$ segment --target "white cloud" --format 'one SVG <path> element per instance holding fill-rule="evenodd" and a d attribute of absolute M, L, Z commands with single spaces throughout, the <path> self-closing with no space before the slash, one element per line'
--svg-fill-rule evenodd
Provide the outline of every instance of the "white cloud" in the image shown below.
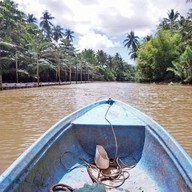
<path fill-rule="evenodd" d="M 35 14 L 39 19 L 41 17 L 43 11 L 47 10 L 56 18 L 54 23 L 58 24 L 65 28 L 69 28 L 73 30 L 77 33 L 81 35 L 87 33 L 92 30 L 98 30 L 104 34 L 113 36 L 120 35 L 124 35 L 124 33 L 133 30 L 137 33 L 138 32 L 142 36 L 149 35 L 146 33 L 149 33 L 156 28 L 160 19 L 166 17 L 168 10 L 173 9 L 180 12 L 182 14 L 186 14 L 186 13 L 190 7 L 190 3 L 186 4 L 184 0 L 183 1 L 179 0 L 160 0 L 145 0 L 147 1 L 139 0 L 96 0 L 32 0 L 34 1 L 26 0 L 14 0 L 17 2 L 23 7 L 24 7 L 24 11 Z"/>
<path fill-rule="evenodd" d="M 42 13 L 45 9 L 46 11 L 46 5 L 42 3 L 41 3 L 37 0 L 32 1 L 28 0 L 14 0 L 14 2 L 16 2 L 21 10 L 28 14 L 28 13 L 36 15 L 34 16 L 39 19 L 42 15 Z"/>
<path fill-rule="evenodd" d="M 42 15 L 42 11 L 48 10 L 51 15 L 55 17 L 55 21 L 52 23 L 60 25 L 64 29 L 68 28 L 74 30 L 78 45 L 81 49 L 85 48 L 100 49 L 115 48 L 117 45 L 117 51 L 121 43 L 115 43 L 121 40 L 114 41 L 115 38 L 125 38 L 125 33 L 129 32 L 133 30 L 137 36 L 142 37 L 149 35 L 154 31 L 159 23 L 160 19 L 167 17 L 167 14 L 169 10 L 173 9 L 185 16 L 191 6 L 191 2 L 187 4 L 185 0 L 137 0 L 74 0 L 13 0 L 21 6 L 26 13 L 32 13 L 39 19 Z"/>
<path fill-rule="evenodd" d="M 82 36 L 80 36 L 78 41 L 77 46 L 80 49 L 78 50 L 82 50 L 86 48 L 90 48 L 94 50 L 95 51 L 97 51 L 99 49 L 105 50 L 105 51 L 109 48 L 111 48 L 120 46 L 121 45 L 117 42 L 114 42 L 111 40 L 105 35 L 99 34 L 92 31 Z"/>

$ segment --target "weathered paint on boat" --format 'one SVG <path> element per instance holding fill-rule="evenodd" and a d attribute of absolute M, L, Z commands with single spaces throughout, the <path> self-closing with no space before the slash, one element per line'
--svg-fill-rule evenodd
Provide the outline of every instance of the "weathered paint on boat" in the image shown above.
<path fill-rule="evenodd" d="M 144 114 L 128 105 L 118 101 L 111 101 L 105 100 L 94 103 L 83 108 L 66 117 L 60 121 L 49 130 L 40 138 L 27 150 L 0 176 L 0 188 L 2 192 L 7 191 L 16 191 L 20 192 L 25 191 L 31 192 L 38 191 L 48 191 L 51 186 L 56 183 L 64 183 L 74 188 L 80 188 L 86 183 L 90 184 L 92 182 L 87 172 L 85 167 L 78 167 L 69 171 L 69 168 L 82 164 L 81 157 L 89 162 L 93 161 L 96 144 L 102 145 L 106 150 L 110 158 L 114 158 L 115 154 L 115 144 L 114 139 L 109 122 L 111 123 L 115 131 L 118 143 L 118 155 L 124 163 L 136 166 L 129 171 L 130 176 L 121 187 L 115 189 L 122 191 L 159 191 L 168 192 L 172 191 L 177 192 L 188 191 L 192 191 L 192 160 L 181 147 L 160 125 Z"/>

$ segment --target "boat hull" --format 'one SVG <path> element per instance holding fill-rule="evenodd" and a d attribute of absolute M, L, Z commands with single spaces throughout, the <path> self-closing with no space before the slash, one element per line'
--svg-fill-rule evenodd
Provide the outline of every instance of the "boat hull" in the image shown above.
<path fill-rule="evenodd" d="M 115 190 L 142 191 L 192 191 L 192 163 L 191 159 L 172 137 L 159 125 L 154 121 L 142 113 L 128 105 L 117 101 L 110 102 L 107 100 L 97 102 L 86 107 L 66 117 L 56 124 L 48 131 L 22 155 L 15 161 L 11 167 L 2 174 L 0 178 L 0 182 L 2 191 L 26 191 L 30 192 L 39 191 L 48 191 L 51 186 L 57 183 L 64 183 L 76 189 L 82 187 L 87 183 L 91 185 L 92 181 L 85 166 L 81 166 L 85 162 L 93 162 L 95 153 L 96 145 L 102 145 L 105 149 L 109 157 L 113 159 L 118 157 L 125 167 L 131 168 L 128 171 L 129 177 L 122 186 Z M 117 141 L 115 143 L 114 135 L 112 129 L 113 127 Z"/>

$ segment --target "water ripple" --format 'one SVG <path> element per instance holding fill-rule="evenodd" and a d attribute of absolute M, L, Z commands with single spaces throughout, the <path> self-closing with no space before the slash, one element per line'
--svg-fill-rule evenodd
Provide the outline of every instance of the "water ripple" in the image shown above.
<path fill-rule="evenodd" d="M 3 91 L 0 94 L 0 104 L 1 108 L 0 113 L 0 154 L 1 158 L 0 165 L 0 173 L 4 170 L 28 147 L 47 130 L 60 119 L 74 111 L 86 105 L 99 100 L 111 98 L 119 100 L 129 104 L 135 107 L 153 118 L 166 128 L 169 133 L 180 143 L 190 156 L 192 156 L 192 116 L 192 90 L 191 86 L 172 86 L 164 85 L 146 84 L 124 83 L 113 83 L 93 83 L 48 87 Z"/>

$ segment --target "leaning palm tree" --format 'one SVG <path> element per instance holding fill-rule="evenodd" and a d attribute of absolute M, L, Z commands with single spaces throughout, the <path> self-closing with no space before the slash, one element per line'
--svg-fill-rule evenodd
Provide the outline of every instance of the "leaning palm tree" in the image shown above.
<path fill-rule="evenodd" d="M 131 33 L 127 33 L 126 39 L 123 41 L 124 45 L 124 47 L 128 47 L 126 48 L 131 49 L 131 53 L 128 53 L 132 55 L 134 52 L 134 55 L 136 55 L 136 51 L 138 50 L 138 46 L 139 40 L 138 42 L 139 37 L 137 35 L 136 37 L 134 31 L 129 32 Z M 134 59 L 135 59 L 135 57 L 135 56 L 131 58 Z"/>
<path fill-rule="evenodd" d="M 46 10 L 47 11 L 43 12 L 43 17 L 39 18 L 41 19 L 40 26 L 41 27 L 43 31 L 46 35 L 46 36 L 49 40 L 51 36 L 51 28 L 53 25 L 50 20 L 54 19 L 55 18 L 50 15 L 52 14 L 48 14 L 50 13 Z"/>

